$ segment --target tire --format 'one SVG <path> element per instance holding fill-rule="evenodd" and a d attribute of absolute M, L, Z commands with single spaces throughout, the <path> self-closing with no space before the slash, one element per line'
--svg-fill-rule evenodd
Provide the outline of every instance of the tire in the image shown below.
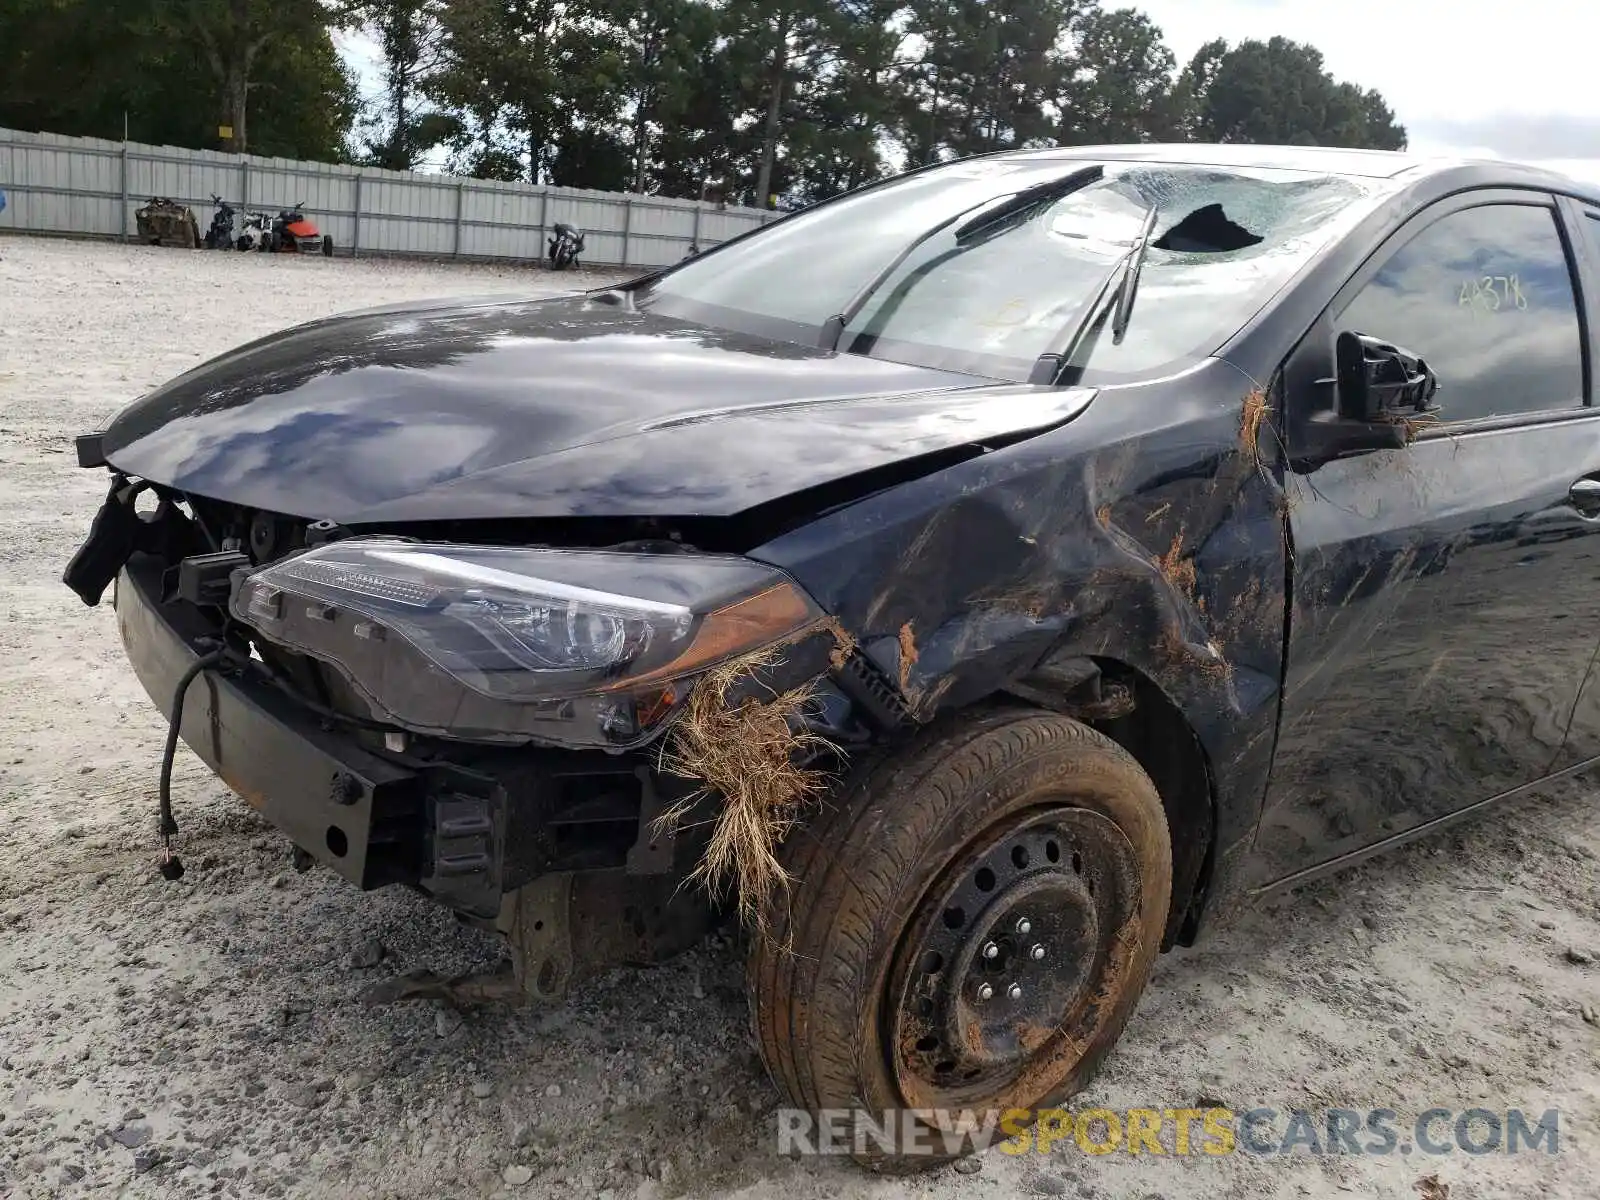
<path fill-rule="evenodd" d="M 333 257 L 334 251 L 334 243 L 331 235 L 324 235 L 321 240 L 321 252 L 323 256 L 329 258 Z"/>
<path fill-rule="evenodd" d="M 771 934 L 754 940 L 746 969 L 752 1019 L 763 1062 L 789 1105 L 806 1110 L 855 1109 L 878 1121 L 887 1112 L 901 1113 L 887 1146 L 870 1141 L 853 1146 L 852 1157 L 871 1169 L 898 1173 L 938 1167 L 974 1147 L 907 1120 L 907 1109 L 1034 1110 L 1056 1104 L 1084 1087 L 1120 1035 L 1145 984 L 1164 933 L 1171 893 L 1171 847 L 1162 803 L 1152 780 L 1129 754 L 1096 730 L 1064 716 L 1012 708 L 943 722 L 853 775 L 836 798 L 785 842 L 781 857 L 796 881 L 772 914 Z M 1011 1055 L 985 1056 L 1011 1039 Z M 1010 986 L 1029 982 L 1013 1001 Z"/>

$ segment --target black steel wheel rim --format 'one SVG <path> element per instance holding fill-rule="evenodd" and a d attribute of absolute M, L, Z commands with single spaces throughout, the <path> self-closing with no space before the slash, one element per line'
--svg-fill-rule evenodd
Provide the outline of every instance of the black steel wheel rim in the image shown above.
<path fill-rule="evenodd" d="M 973 840 L 932 886 L 901 944 L 890 979 L 889 1048 L 892 1068 L 904 1100 L 913 1107 L 983 1102 L 1029 1106 L 1040 1096 L 1025 1094 L 1074 1067 L 1105 1008 L 1104 1000 L 1120 991 L 1125 958 L 1110 951 L 1137 913 L 1140 889 L 1137 855 L 1113 820 L 1086 808 L 1060 807 L 1014 815 Z"/>

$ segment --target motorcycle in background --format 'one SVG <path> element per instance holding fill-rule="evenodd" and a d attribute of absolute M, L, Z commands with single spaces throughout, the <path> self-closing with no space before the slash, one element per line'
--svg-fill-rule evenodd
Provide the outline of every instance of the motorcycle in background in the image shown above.
<path fill-rule="evenodd" d="M 242 252 L 254 251 L 264 252 L 270 249 L 273 219 L 272 214 L 261 211 L 254 211 L 246 214 L 242 231 L 236 242 L 237 249 Z"/>
<path fill-rule="evenodd" d="M 234 228 L 235 216 L 235 209 L 219 196 L 213 194 L 211 198 L 215 208 L 211 223 L 202 239 L 202 243 L 206 249 L 223 249 L 232 248 L 235 244 Z"/>
<path fill-rule="evenodd" d="M 241 215 L 233 206 L 214 194 L 211 198 L 215 208 L 211 224 L 201 241 L 207 249 L 231 248 L 246 252 L 319 252 L 326 257 L 332 257 L 334 250 L 333 238 L 320 232 L 316 224 L 305 215 L 303 203 L 271 213 L 261 210 L 244 212 L 242 229 L 235 235 L 236 218 Z"/>
<path fill-rule="evenodd" d="M 549 240 L 549 258 L 551 269 L 558 271 L 578 267 L 578 256 L 584 248 L 584 234 L 566 223 L 555 223 L 553 235 Z"/>

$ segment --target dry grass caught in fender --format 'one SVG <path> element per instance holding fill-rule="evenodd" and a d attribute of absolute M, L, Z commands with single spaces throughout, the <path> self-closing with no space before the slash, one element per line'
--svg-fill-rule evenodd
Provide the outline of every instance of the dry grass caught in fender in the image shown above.
<path fill-rule="evenodd" d="M 1260 438 L 1263 424 L 1271 431 L 1269 402 L 1264 391 L 1258 388 L 1246 394 L 1243 403 L 1239 437 L 1242 450 L 1258 471 L 1265 476 L 1269 475 L 1260 446 Z"/>
<path fill-rule="evenodd" d="M 800 727 L 798 714 L 813 692 L 811 684 L 730 705 L 726 694 L 742 677 L 777 661 L 770 655 L 736 659 L 709 672 L 696 683 L 683 713 L 661 751 L 661 770 L 705 785 L 658 817 L 655 829 L 665 832 L 679 828 L 691 810 L 705 795 L 719 795 L 723 802 L 704 855 L 690 876 L 720 900 L 731 888 L 737 892 L 740 922 L 764 936 L 770 899 L 793 882 L 775 852 L 806 806 L 821 791 L 826 773 L 796 764 L 805 749 L 829 747 L 827 740 Z"/>

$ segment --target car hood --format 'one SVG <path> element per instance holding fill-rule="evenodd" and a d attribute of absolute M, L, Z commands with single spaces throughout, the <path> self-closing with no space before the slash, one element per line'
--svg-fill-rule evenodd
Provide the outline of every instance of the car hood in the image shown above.
<path fill-rule="evenodd" d="M 323 320 L 243 346 L 172 380 L 120 412 L 102 440 L 107 459 L 116 469 L 200 496 L 339 523 L 573 516 L 724 515 L 910 458 L 1051 427 L 1083 410 L 1091 391 L 1030 387 L 747 336 L 640 312 L 601 298 L 402 304 Z"/>

